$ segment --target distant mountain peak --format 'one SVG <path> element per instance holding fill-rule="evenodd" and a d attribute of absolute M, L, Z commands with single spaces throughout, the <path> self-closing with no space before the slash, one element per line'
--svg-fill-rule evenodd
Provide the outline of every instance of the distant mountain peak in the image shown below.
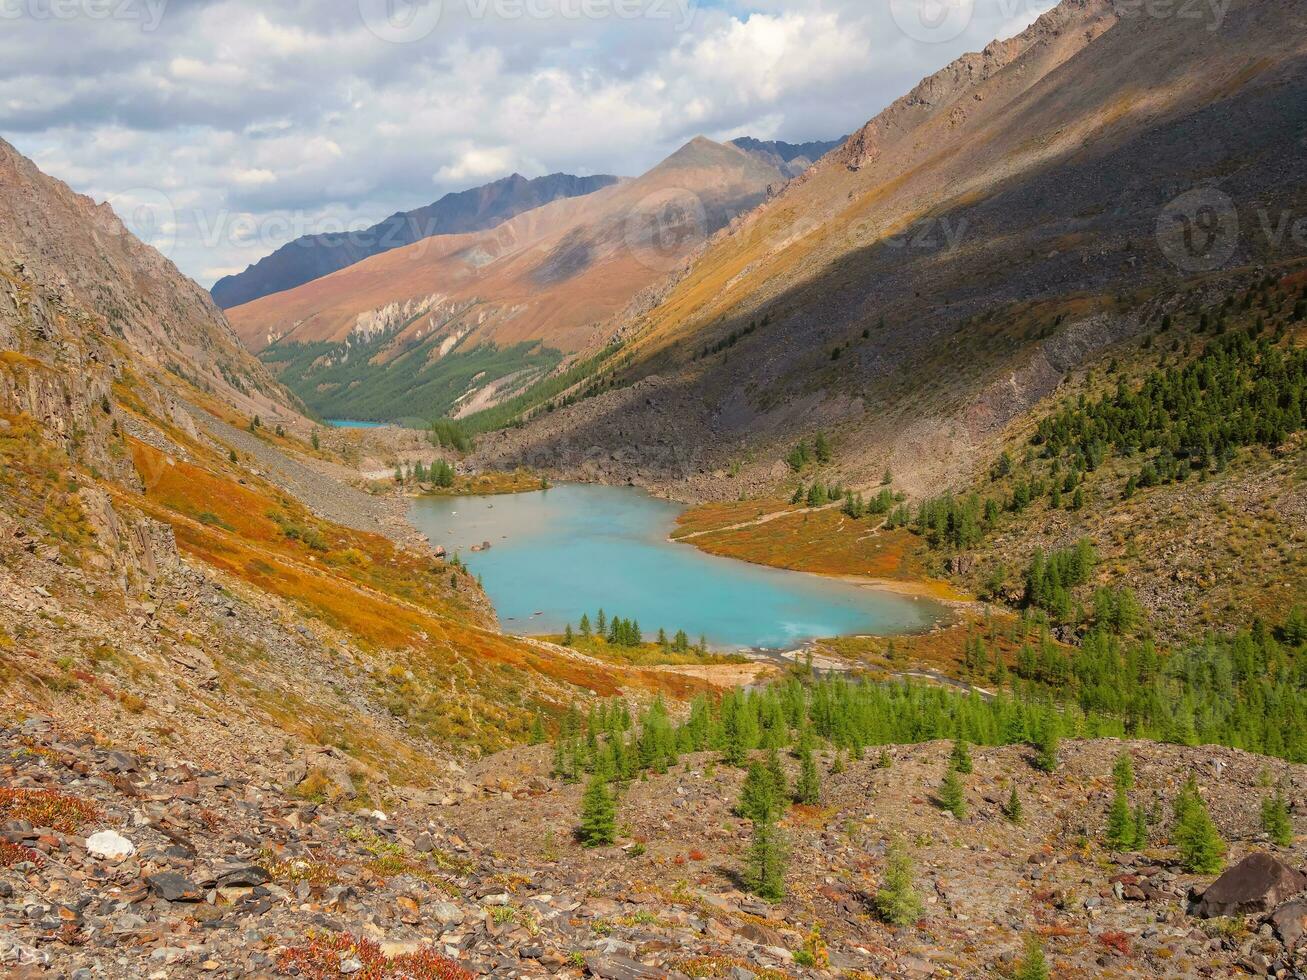
<path fill-rule="evenodd" d="M 587 195 L 617 182 L 617 177 L 605 175 L 579 177 L 559 172 L 531 180 L 516 172 L 493 182 L 464 191 L 447 194 L 432 204 L 408 212 L 397 212 L 372 227 L 358 233 L 302 236 L 248 267 L 244 272 L 218 281 L 210 292 L 220 307 L 228 310 L 271 294 L 294 288 L 355 264 L 367 258 L 435 235 L 473 232 L 491 228 L 521 213 L 561 199 Z"/>

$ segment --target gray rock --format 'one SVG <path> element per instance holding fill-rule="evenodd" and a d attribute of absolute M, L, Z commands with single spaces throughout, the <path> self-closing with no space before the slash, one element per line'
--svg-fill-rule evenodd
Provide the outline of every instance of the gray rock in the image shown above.
<path fill-rule="evenodd" d="M 1272 928 L 1282 944 L 1288 949 L 1296 949 L 1307 930 L 1307 899 L 1301 899 L 1284 905 L 1271 914 L 1266 921 Z"/>
<path fill-rule="evenodd" d="M 623 956 L 606 956 L 591 954 L 584 959 L 590 973 L 605 980 L 659 980 L 672 976 L 668 972 L 660 968 L 649 966 Z"/>
<path fill-rule="evenodd" d="M 458 906 L 448 902 L 435 902 L 424 907 L 425 911 L 437 922 L 443 926 L 459 925 L 463 922 L 465 917 L 463 912 Z"/>
<path fill-rule="evenodd" d="M 196 884 L 183 876 L 174 872 L 165 872 L 159 874 L 148 876 L 146 881 L 152 893 L 167 902 L 200 902 L 205 894 Z"/>

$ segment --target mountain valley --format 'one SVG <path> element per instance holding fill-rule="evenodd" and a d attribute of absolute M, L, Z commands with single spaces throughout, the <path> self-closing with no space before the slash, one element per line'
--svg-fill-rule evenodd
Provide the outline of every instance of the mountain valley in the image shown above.
<path fill-rule="evenodd" d="M 1063 0 L 1021 30 L 935 72 L 843 141 L 694 138 L 640 177 L 509 177 L 384 220 L 360 237 L 297 239 L 208 293 L 120 221 L 0 139 L 0 973 L 17 977 L 441 978 L 1120 977 L 1304 976 L 1307 967 L 1307 241 L 1297 230 L 1307 204 L 1307 6 L 1293 0 L 1233 0 L 1213 22 L 1106 0 Z M 824 637 L 769 591 L 768 625 L 806 638 L 786 651 L 710 643 L 696 607 L 714 594 L 689 572 L 628 576 L 647 552 L 784 569 L 830 599 L 930 606 L 930 624 Z M 491 569 L 518 553 L 526 505 L 577 499 L 531 554 L 560 609 L 529 589 L 496 608 Z M 633 597 L 656 589 L 681 618 L 638 624 Z M 665 523 L 622 525 L 632 499 Z"/>

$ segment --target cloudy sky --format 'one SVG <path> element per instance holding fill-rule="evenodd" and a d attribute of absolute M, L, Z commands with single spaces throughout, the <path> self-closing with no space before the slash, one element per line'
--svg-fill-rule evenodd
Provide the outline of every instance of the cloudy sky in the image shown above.
<path fill-rule="evenodd" d="M 834 138 L 857 128 L 918 80 L 962 53 L 1023 29 L 1053 0 L 0 0 L 0 135 L 79 191 L 110 201 L 131 226 L 206 286 L 302 233 L 363 227 L 391 213 L 513 173 L 640 174 L 696 134 L 801 141 Z"/>

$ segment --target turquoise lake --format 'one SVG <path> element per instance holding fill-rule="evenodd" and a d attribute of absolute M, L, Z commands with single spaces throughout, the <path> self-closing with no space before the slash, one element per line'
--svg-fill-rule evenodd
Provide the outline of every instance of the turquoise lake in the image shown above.
<path fill-rule="evenodd" d="M 369 422 L 352 420 L 332 419 L 328 419 L 327 424 L 335 428 L 348 429 L 371 429 L 384 427 L 384 423 Z"/>
<path fill-rule="evenodd" d="M 693 641 L 703 634 L 714 649 L 793 649 L 812 639 L 844 635 L 904 633 L 926 630 L 945 613 L 938 604 L 850 583 L 710 556 L 689 545 L 667 540 L 683 507 L 629 488 L 565 485 L 541 492 L 493 497 L 425 498 L 414 504 L 411 518 L 433 543 L 460 555 L 472 571 L 481 576 L 506 632 L 521 635 L 555 634 L 603 608 L 609 617 L 635 618 L 649 639 L 662 627 L 671 635 L 683 628 Z M 473 554 L 471 547 L 489 541 L 489 550 Z"/>

